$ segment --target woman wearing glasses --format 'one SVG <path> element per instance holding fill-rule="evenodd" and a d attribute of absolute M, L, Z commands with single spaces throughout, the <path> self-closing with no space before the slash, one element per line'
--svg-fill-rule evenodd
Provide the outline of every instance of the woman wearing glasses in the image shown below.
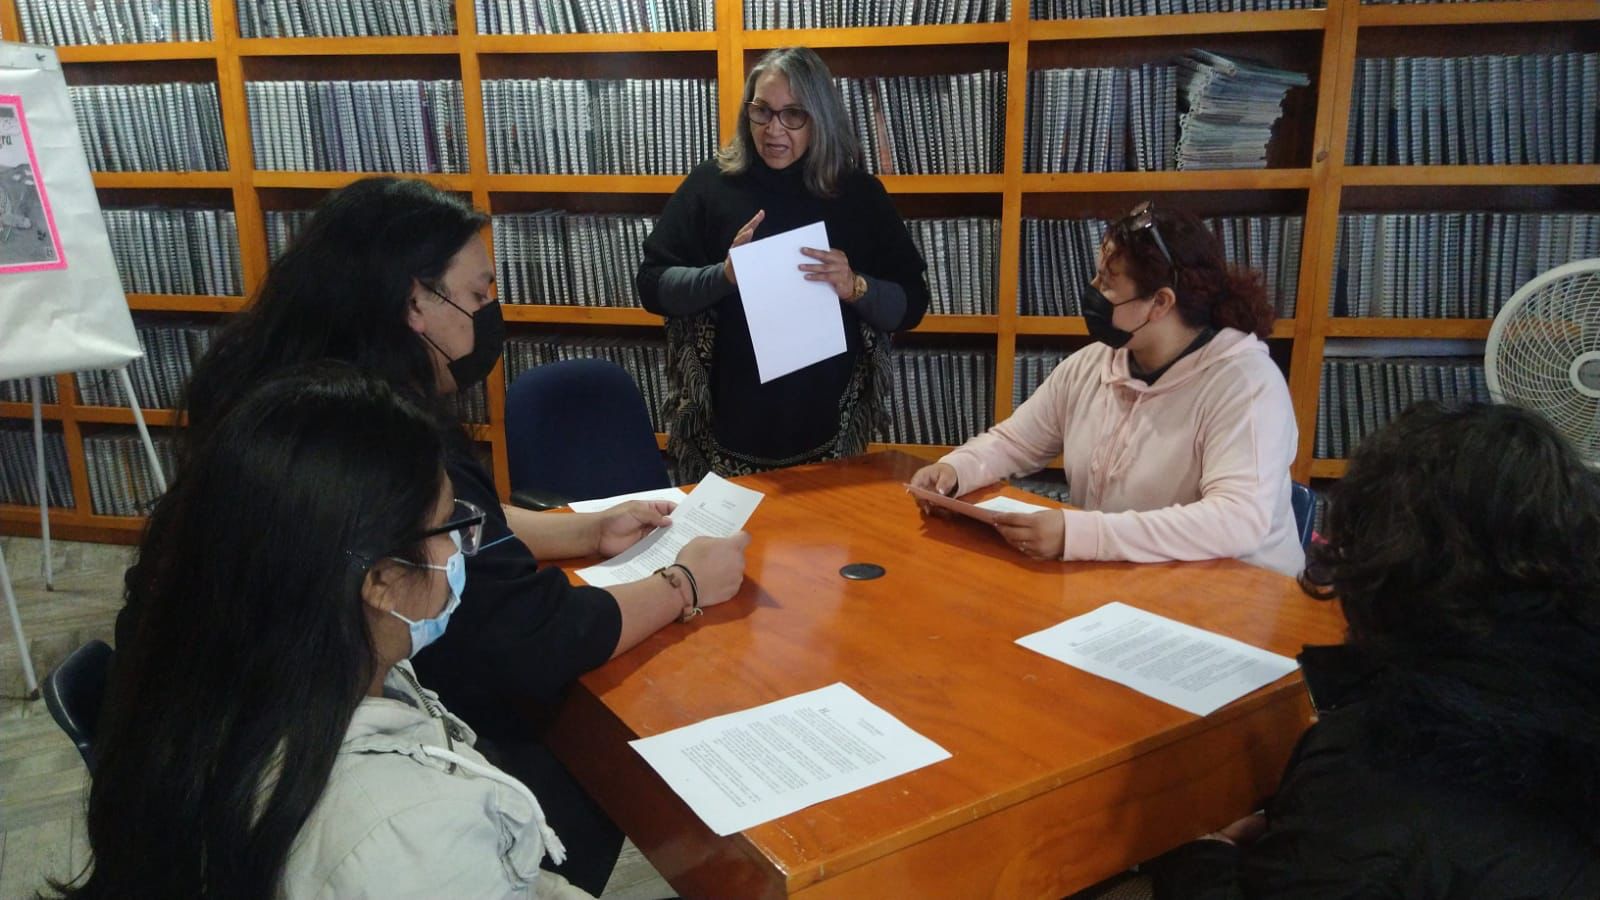
<path fill-rule="evenodd" d="M 283 255 L 273 263 L 255 300 L 214 339 L 185 390 L 188 427 L 178 434 L 179 461 L 258 384 L 291 366 L 325 360 L 345 361 L 375 373 L 436 416 L 455 493 L 486 513 L 484 548 L 466 563 L 471 578 L 449 633 L 418 656 L 415 668 L 458 714 L 482 732 L 488 754 L 536 791 L 562 826 L 571 854 L 561 873 L 591 893 L 601 892 L 622 846 L 622 836 L 538 740 L 542 721 L 571 682 L 665 626 L 732 597 L 742 583 L 746 535 L 691 541 L 675 559 L 693 575 L 676 568 L 606 590 L 570 584 L 564 572 L 539 561 L 620 553 L 665 519 L 671 505 L 632 503 L 591 515 L 540 514 L 501 505 L 493 478 L 446 401 L 485 379 L 500 357 L 504 332 L 488 250 L 480 236 L 488 218 L 460 199 L 417 179 L 364 178 L 327 196 Z M 142 565 L 129 573 L 126 609 L 119 619 L 119 637 L 138 618 L 147 574 Z"/>
<path fill-rule="evenodd" d="M 1077 510 L 1001 515 L 996 527 L 1013 547 L 1035 559 L 1152 561 L 1234 558 L 1293 575 L 1305 564 L 1291 509 L 1289 469 L 1299 436 L 1286 384 L 1264 343 L 1275 316 L 1257 275 L 1228 267 L 1217 237 L 1194 215 L 1144 204 L 1114 224 L 1101 247 L 1096 278 L 1082 289 L 1081 306 L 1093 344 L 1069 356 L 1011 417 L 914 475 L 912 484 L 949 494 L 969 492 L 1010 476 L 1038 470 L 1060 454 Z"/>
<path fill-rule="evenodd" d="M 923 261 L 880 182 L 862 170 L 861 149 L 825 63 L 808 48 L 786 48 L 767 53 L 749 73 L 734 139 L 714 157 L 695 168 L 669 201 L 645 248 L 636 284 L 644 307 L 666 317 L 672 380 L 678 392 L 669 443 L 685 479 L 696 479 L 707 471 L 735 475 L 863 453 L 881 418 L 888 372 L 889 333 L 913 328 L 922 318 L 928 303 Z M 826 284 L 840 298 L 847 352 L 762 384 L 739 291 L 739 279 L 760 279 L 766 273 L 737 271 L 728 255 L 731 248 L 822 220 L 832 247 L 806 249 L 805 278 Z"/>
<path fill-rule="evenodd" d="M 94 858 L 84 881 L 66 893 L 82 897 L 587 896 L 539 865 L 564 853 L 535 796 L 476 752 L 473 733 L 420 685 L 407 660 L 446 632 L 466 584 L 466 559 L 480 548 L 485 512 L 455 499 L 435 418 L 380 379 L 343 366 L 325 366 L 273 379 L 242 400 L 209 429 L 151 515 L 138 556 L 146 590 L 138 626 L 121 636 L 100 726 L 86 823 Z"/>

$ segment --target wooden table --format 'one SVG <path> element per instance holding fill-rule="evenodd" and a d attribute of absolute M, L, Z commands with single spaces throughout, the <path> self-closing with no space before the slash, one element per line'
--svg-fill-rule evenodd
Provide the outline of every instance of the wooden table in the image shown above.
<path fill-rule="evenodd" d="M 1061 897 L 1244 815 L 1271 793 L 1311 710 L 1297 672 L 1203 719 L 1017 646 L 1014 640 L 1115 599 L 1291 657 L 1306 643 L 1337 643 L 1344 629 L 1337 607 L 1304 597 L 1290 578 L 1231 560 L 1153 565 L 1033 563 L 1011 550 L 989 527 L 969 520 L 924 519 L 900 486 L 921 463 L 908 455 L 887 453 L 735 480 L 767 494 L 751 520 L 746 583 L 738 596 L 688 625 L 671 625 L 580 681 L 560 711 L 549 738 L 555 752 L 678 892 L 694 897 Z M 711 832 L 625 742 L 808 691 L 840 680 L 952 753 L 953 758 L 725 838 Z M 888 569 L 879 580 L 852 583 L 837 573 L 851 562 L 874 562 Z M 1000 492 L 1041 502 L 1009 487 Z"/>

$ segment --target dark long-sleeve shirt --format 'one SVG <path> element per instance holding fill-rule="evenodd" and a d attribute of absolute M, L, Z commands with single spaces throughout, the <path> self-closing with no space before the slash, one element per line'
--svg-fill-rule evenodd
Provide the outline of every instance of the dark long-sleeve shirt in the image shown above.
<path fill-rule="evenodd" d="M 756 158 L 744 174 L 724 175 L 713 160 L 698 165 L 671 199 L 646 244 L 637 283 L 644 308 L 663 316 L 688 316 L 710 311 L 716 316 L 715 346 L 710 374 L 713 428 L 721 446 L 757 457 L 780 460 L 821 446 L 840 431 L 840 401 L 862 348 L 859 320 L 885 333 L 913 328 L 923 318 L 928 302 L 924 263 L 881 183 L 868 173 L 855 172 L 843 177 L 836 198 L 814 196 L 803 183 L 804 161 L 775 171 Z M 767 213 L 753 238 L 760 239 L 819 221 L 824 221 L 832 247 L 844 252 L 852 268 L 868 280 L 868 293 L 854 304 L 841 301 L 848 352 L 762 384 L 738 289 L 725 280 L 720 268 L 736 232 L 759 211 Z"/>

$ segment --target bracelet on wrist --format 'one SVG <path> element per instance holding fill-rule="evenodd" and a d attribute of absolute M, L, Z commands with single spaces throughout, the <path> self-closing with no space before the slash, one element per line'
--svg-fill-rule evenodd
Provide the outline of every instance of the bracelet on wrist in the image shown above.
<path fill-rule="evenodd" d="M 686 566 L 680 563 L 676 563 L 657 569 L 654 574 L 660 575 L 675 591 L 679 589 L 679 580 L 670 570 L 681 569 L 690 588 L 691 600 L 690 604 L 685 606 L 678 619 L 679 623 L 685 623 L 698 616 L 704 614 L 699 602 L 697 582 L 691 570 Z"/>

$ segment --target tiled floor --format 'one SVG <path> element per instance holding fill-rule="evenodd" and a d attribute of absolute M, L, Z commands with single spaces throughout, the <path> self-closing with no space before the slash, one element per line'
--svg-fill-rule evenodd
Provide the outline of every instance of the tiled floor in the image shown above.
<path fill-rule="evenodd" d="M 52 720 L 42 700 L 25 700 L 26 686 L 15 640 L 7 622 L 0 633 L 0 900 L 30 897 L 50 879 L 74 876 L 89 861 L 82 820 L 86 773 L 74 748 Z M 45 591 L 40 565 L 41 543 L 33 539 L 0 536 L 0 547 L 15 590 L 34 665 L 41 677 L 74 648 L 96 637 L 110 642 L 115 614 L 121 604 L 121 578 L 131 556 L 131 548 L 57 541 L 54 545 L 55 591 Z M 629 842 L 603 896 L 623 900 L 658 900 L 674 892 Z"/>

